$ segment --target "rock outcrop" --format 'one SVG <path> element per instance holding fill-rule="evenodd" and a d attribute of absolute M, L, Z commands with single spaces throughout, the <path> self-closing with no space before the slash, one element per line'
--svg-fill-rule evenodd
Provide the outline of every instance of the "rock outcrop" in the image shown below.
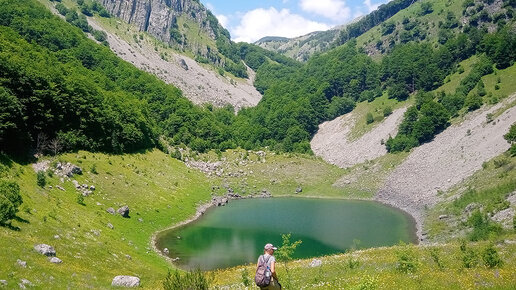
<path fill-rule="evenodd" d="M 199 1 L 183 0 L 101 0 L 104 7 L 113 15 L 127 22 L 136 26 L 140 31 L 144 31 L 165 42 L 170 42 L 172 39 L 170 30 L 176 28 L 177 22 L 177 18 L 181 16 L 197 23 L 203 32 L 215 41 L 217 30 L 222 28 L 213 16 Z M 192 48 L 193 51 L 198 50 L 198 47 Z"/>

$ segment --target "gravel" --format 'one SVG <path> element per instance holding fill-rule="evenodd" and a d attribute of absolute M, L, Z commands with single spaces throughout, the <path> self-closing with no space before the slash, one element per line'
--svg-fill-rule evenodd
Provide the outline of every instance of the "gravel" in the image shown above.
<path fill-rule="evenodd" d="M 441 200 L 438 194 L 438 190 L 445 191 L 456 185 L 482 168 L 482 163 L 491 159 L 508 150 L 511 145 L 502 137 L 516 121 L 516 107 L 512 107 L 491 123 L 486 123 L 486 114 L 494 112 L 503 105 L 516 99 L 516 95 L 488 109 L 484 108 L 469 114 L 462 123 L 450 127 L 435 137 L 433 141 L 425 144 L 413 150 L 407 159 L 390 174 L 376 196 L 377 200 L 405 210 L 415 218 L 417 225 L 418 236 L 422 238 L 422 226 L 425 210 L 433 206 Z"/>
<path fill-rule="evenodd" d="M 182 90 L 185 97 L 186 97 L 196 104 L 209 103 L 219 107 L 229 104 L 233 105 L 237 111 L 244 107 L 256 106 L 262 97 L 253 85 L 255 76 L 254 72 L 248 68 L 249 79 L 236 81 L 231 82 L 228 78 L 220 75 L 216 72 L 205 68 L 198 64 L 195 60 L 183 55 L 167 52 L 168 55 L 167 60 L 162 59 L 159 52 L 154 51 L 154 43 L 150 44 L 144 41 L 140 42 L 141 46 L 134 44 L 130 44 L 115 34 L 106 31 L 111 50 L 124 60 L 131 63 L 140 69 L 153 74 L 167 83 L 172 84 Z M 96 30 L 105 30 L 93 19 L 89 17 L 88 22 Z M 188 68 L 188 70 L 185 69 L 185 63 Z"/>
<path fill-rule="evenodd" d="M 352 113 L 344 115 L 333 120 L 324 123 L 319 126 L 319 130 L 313 138 L 311 142 L 311 148 L 316 155 L 322 157 L 325 161 L 343 168 L 351 167 L 369 160 L 373 160 L 386 154 L 387 152 L 385 146 L 380 143 L 382 139 L 386 141 L 390 135 L 395 136 L 398 130 L 398 126 L 402 119 L 406 108 L 400 108 L 395 111 L 381 123 L 358 139 L 353 141 L 348 141 L 348 136 L 355 121 Z"/>

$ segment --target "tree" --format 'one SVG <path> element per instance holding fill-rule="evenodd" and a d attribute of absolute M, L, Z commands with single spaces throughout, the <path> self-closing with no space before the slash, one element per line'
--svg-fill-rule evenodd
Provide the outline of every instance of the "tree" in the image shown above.
<path fill-rule="evenodd" d="M 61 138 L 57 137 L 49 141 L 48 146 L 49 150 L 51 151 L 54 156 L 57 156 L 58 152 L 59 154 L 63 148 Z"/>
<path fill-rule="evenodd" d="M 15 217 L 15 216 L 18 211 L 19 206 L 22 204 L 23 200 L 20 194 L 20 189 L 18 184 L 14 182 L 4 181 L 6 180 L 0 180 L 0 223 L 4 224 Z"/>

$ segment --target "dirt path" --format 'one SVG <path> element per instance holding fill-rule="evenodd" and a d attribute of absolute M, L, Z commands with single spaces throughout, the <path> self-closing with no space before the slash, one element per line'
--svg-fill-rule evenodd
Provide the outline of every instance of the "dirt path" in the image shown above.
<path fill-rule="evenodd" d="M 487 124 L 486 114 L 494 112 L 501 107 L 516 99 L 516 94 L 502 102 L 488 109 L 482 109 L 468 115 L 462 123 L 450 127 L 440 134 L 431 142 L 414 149 L 407 159 L 390 174 L 377 194 L 376 199 L 384 203 L 389 204 L 407 211 L 416 219 L 419 237 L 422 238 L 422 224 L 424 220 L 425 209 L 433 206 L 439 201 L 438 190 L 445 191 L 464 180 L 482 167 L 482 163 L 508 150 L 510 146 L 503 136 L 516 120 L 516 107 L 510 108 L 492 122 Z"/>
<path fill-rule="evenodd" d="M 106 31 L 111 50 L 124 60 L 133 64 L 140 69 L 153 74 L 167 83 L 172 84 L 181 89 L 186 97 L 196 104 L 210 103 L 216 106 L 223 106 L 227 104 L 233 105 L 237 111 L 244 107 L 256 106 L 263 96 L 254 88 L 252 79 L 255 74 L 251 74 L 250 80 L 232 81 L 226 77 L 222 76 L 215 72 L 202 67 L 194 60 L 186 56 L 178 54 L 168 55 L 165 60 L 161 58 L 159 52 L 156 52 L 153 45 L 144 41 L 140 41 L 140 45 L 134 44 L 130 44 L 118 36 L 103 29 L 101 25 L 92 18 L 88 18 L 89 23 L 94 29 Z"/>
<path fill-rule="evenodd" d="M 322 157 L 325 161 L 343 168 L 350 167 L 354 165 L 362 163 L 368 160 L 373 160 L 387 153 L 385 146 L 381 144 L 381 140 L 387 140 L 389 135 L 394 136 L 397 134 L 398 126 L 401 121 L 406 108 L 402 108 L 396 110 L 387 118 L 370 131 L 355 141 L 348 141 L 348 136 L 355 121 L 352 113 L 347 114 L 330 121 L 324 123 L 319 126 L 319 130 L 311 142 L 311 148 L 316 155 Z"/>

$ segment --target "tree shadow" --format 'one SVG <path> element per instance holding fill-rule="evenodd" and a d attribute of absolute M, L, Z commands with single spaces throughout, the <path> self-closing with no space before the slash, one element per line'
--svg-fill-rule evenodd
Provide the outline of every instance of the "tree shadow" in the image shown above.
<path fill-rule="evenodd" d="M 28 224 L 30 223 L 29 221 L 22 218 L 18 216 L 15 216 L 14 219 L 15 220 L 22 223 Z"/>
<path fill-rule="evenodd" d="M 22 229 L 16 226 L 14 226 L 10 223 L 1 223 L 0 221 L 0 227 L 8 228 L 9 229 L 14 231 L 18 231 L 18 232 Z"/>

